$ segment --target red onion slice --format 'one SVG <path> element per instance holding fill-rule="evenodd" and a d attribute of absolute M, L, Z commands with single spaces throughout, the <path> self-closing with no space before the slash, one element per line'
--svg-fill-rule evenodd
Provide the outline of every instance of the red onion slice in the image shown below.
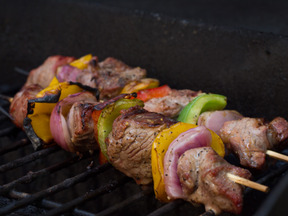
<path fill-rule="evenodd" d="M 205 126 L 209 129 L 213 131 L 218 135 L 220 134 L 220 130 L 223 126 L 226 121 L 238 120 L 239 119 L 243 118 L 243 116 L 238 112 L 234 110 L 219 110 L 217 111 L 213 111 L 205 112 L 200 115 L 198 119 L 198 125 L 201 126 Z"/>
<path fill-rule="evenodd" d="M 165 155 L 164 160 L 164 175 L 165 189 L 167 194 L 170 199 L 176 199 L 184 197 L 182 189 L 177 172 L 177 166 L 179 157 L 186 151 L 190 149 L 201 147 L 210 146 L 212 139 L 210 131 L 204 126 L 198 126 L 200 127 L 193 128 L 187 131 L 180 134 L 170 145 Z"/>
<path fill-rule="evenodd" d="M 82 92 L 70 95 L 57 103 L 53 110 L 51 114 L 50 121 L 50 127 L 51 133 L 56 143 L 65 150 L 68 151 L 73 152 L 73 148 L 71 140 L 71 136 L 67 122 L 66 118 L 67 118 L 69 112 L 72 106 L 75 102 L 84 101 L 96 101 L 95 97 L 92 93 L 88 92 Z"/>

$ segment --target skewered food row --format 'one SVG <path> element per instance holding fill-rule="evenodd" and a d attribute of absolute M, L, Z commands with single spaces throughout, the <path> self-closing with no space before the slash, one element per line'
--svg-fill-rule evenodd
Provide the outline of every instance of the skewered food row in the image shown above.
<path fill-rule="evenodd" d="M 133 178 L 140 184 L 148 184 L 152 181 L 151 160 L 151 148 L 153 140 L 157 141 L 157 136 L 167 129 L 172 128 L 177 122 L 160 114 L 145 111 L 141 106 L 150 111 L 156 108 L 157 101 L 161 101 L 162 107 L 158 112 L 174 117 L 178 115 L 182 108 L 197 96 L 201 95 L 203 100 L 208 95 L 188 90 L 171 90 L 167 85 L 156 88 L 140 91 L 139 96 L 145 96 L 145 92 L 152 97 L 144 103 L 138 100 L 124 99 L 116 100 L 120 98 L 130 98 L 136 95 L 121 95 L 116 99 L 109 100 L 100 104 L 92 93 L 84 92 L 70 96 L 58 102 L 53 109 L 50 121 L 51 131 L 56 142 L 66 150 L 74 152 L 92 150 L 98 147 L 92 142 L 98 140 L 103 153 L 116 168 Z M 196 130 L 206 130 L 206 137 L 214 137 L 214 142 L 207 140 L 202 145 L 198 146 L 197 142 L 193 141 L 194 145 L 186 150 L 175 160 L 180 167 L 175 169 L 175 163 L 172 173 L 180 180 L 171 188 L 181 187 L 185 195 L 176 196 L 169 194 L 169 199 L 183 198 L 189 201 L 203 203 L 208 210 L 212 209 L 217 215 L 222 210 L 237 213 L 241 212 L 242 202 L 242 186 L 234 183 L 227 177 L 227 173 L 234 173 L 245 178 L 250 178 L 251 174 L 247 171 L 230 165 L 213 150 L 224 156 L 222 145 L 218 138 L 215 146 L 215 133 L 209 132 L 206 128 L 200 127 Z M 91 70 L 81 70 L 82 61 L 78 61 L 78 68 L 65 65 L 57 69 L 62 73 L 61 78 L 66 77 L 70 82 L 82 80 L 82 84 L 89 79 L 82 79 L 85 74 L 98 85 L 92 87 L 100 87 L 98 80 L 110 82 L 107 73 L 98 73 L 98 77 L 90 75 L 105 65 L 95 67 L 97 59 L 90 58 L 94 60 L 89 63 Z M 100 98 L 106 100 L 114 94 L 104 88 L 100 89 Z M 223 109 L 223 97 L 218 95 L 222 104 L 208 104 L 206 109 Z M 156 197 L 163 201 L 163 197 L 157 195 L 159 191 L 165 192 L 168 188 L 163 190 L 163 185 L 164 179 L 160 180 L 159 187 L 155 189 Z M 132 86 L 136 86 L 140 83 L 134 80 L 121 87 L 122 91 Z M 200 161 L 205 161 L 209 157 L 214 163 L 208 166 L 201 166 Z M 208 187 L 203 184 L 206 180 L 215 183 L 215 188 Z M 223 182 L 228 183 L 226 192 L 222 193 Z M 176 108 L 169 112 L 170 105 L 177 104 Z M 129 111 L 122 111 L 121 115 L 114 121 L 122 108 Z M 128 70 L 125 76 L 129 77 L 132 72 Z M 183 111 L 188 112 L 191 107 L 187 106 Z M 211 194 L 215 197 L 214 201 L 208 198 Z M 238 191 L 233 195 L 229 188 Z M 189 172 L 194 169 L 202 172 Z M 161 174 L 152 176 L 158 179 Z M 223 205 L 223 196 L 225 201 L 228 205 Z M 120 71 L 126 68 L 122 65 Z M 109 71 L 108 66 L 103 71 Z M 205 169 L 201 167 L 208 167 L 212 169 Z M 155 99 L 152 94 L 158 95 Z M 201 115 L 198 109 L 197 116 Z M 165 168 L 170 167 L 168 162 Z M 174 151 L 168 151 L 168 155 Z M 197 154 L 197 160 L 193 155 Z M 206 194 L 203 198 L 200 194 Z M 101 90 L 104 92 L 101 97 Z M 211 144 L 214 150 L 210 149 Z M 90 120 L 92 115 L 94 119 Z M 119 89 L 115 92 L 119 93 Z M 195 134 L 199 135 L 199 131 Z M 219 199 L 215 198 L 219 195 Z"/>
<path fill-rule="evenodd" d="M 119 94 L 125 85 L 133 81 L 139 81 L 146 76 L 146 71 L 138 67 L 132 68 L 117 59 L 112 58 L 108 58 L 99 63 L 97 57 L 90 55 L 86 55 L 76 61 L 74 57 L 54 56 L 50 57 L 40 66 L 30 72 L 27 81 L 21 90 L 15 95 L 10 107 L 10 113 L 13 118 L 16 125 L 21 128 L 23 127 L 23 121 L 27 114 L 27 104 L 29 100 L 35 97 L 42 97 L 38 94 L 41 90 L 44 91 L 52 90 L 55 85 L 62 83 L 76 82 L 92 88 L 98 88 L 100 92 L 100 99 L 103 99 L 113 97 Z M 158 85 L 158 81 L 152 78 L 148 84 L 153 83 L 154 87 Z M 18 112 L 20 107 L 22 112 Z"/>
<path fill-rule="evenodd" d="M 132 68 L 120 61 L 110 57 L 99 63 L 98 58 L 89 54 L 79 59 L 75 60 L 76 58 L 59 56 L 49 57 L 41 66 L 36 69 L 32 70 L 28 77 L 27 81 L 23 88 L 15 96 L 10 107 L 10 113 L 14 122 L 18 127 L 23 128 L 23 122 L 25 122 L 25 129 L 26 133 L 33 134 L 33 130 L 40 139 L 34 139 L 33 145 L 36 150 L 49 145 L 53 140 L 49 127 L 50 116 L 53 108 L 59 100 L 61 100 L 71 94 L 83 91 L 85 89 L 93 92 L 101 100 L 106 100 L 120 93 L 130 93 L 140 91 L 138 97 L 145 102 L 146 110 L 159 112 L 171 116 L 177 116 L 183 107 L 191 101 L 196 96 L 202 92 L 196 92 L 189 90 L 181 90 L 171 89 L 166 85 L 158 87 L 159 81 L 155 79 L 145 78 L 146 74 L 145 70 L 138 67 Z M 155 106 L 155 102 L 158 104 L 159 100 L 153 102 L 152 100 L 159 98 L 161 101 L 162 106 Z M 39 86 L 31 81 L 39 82 Z M 29 119 L 24 121 L 27 115 Z M 51 81 L 48 86 L 47 80 Z M 28 116 L 27 113 L 27 105 L 28 107 Z M 20 108 L 21 112 L 17 112 Z"/>
<path fill-rule="evenodd" d="M 201 114 L 198 120 L 198 125 L 203 125 L 217 133 L 221 138 L 225 144 L 226 148 L 238 156 L 240 160 L 241 165 L 248 167 L 260 169 L 265 165 L 266 152 L 268 149 L 279 148 L 287 146 L 288 136 L 288 123 L 283 117 L 278 117 L 269 122 L 265 122 L 263 118 L 250 118 L 242 116 L 240 113 L 232 110 L 226 110 L 222 111 L 217 111 L 205 112 Z"/>
<path fill-rule="evenodd" d="M 152 169 L 151 166 L 151 148 L 157 136 L 164 137 L 163 131 L 173 128 L 170 132 L 176 132 L 177 124 L 175 121 L 160 114 L 149 112 L 138 106 L 121 111 L 120 116 L 115 119 L 112 130 L 109 134 L 106 140 L 107 150 L 107 155 L 110 163 L 117 169 L 129 176 L 135 179 L 138 184 L 150 184 L 154 177 L 154 188 L 157 183 L 156 193 L 156 197 L 162 201 L 168 201 L 167 194 L 170 200 L 182 198 L 193 203 L 201 203 L 205 205 L 207 210 L 213 210 L 217 215 L 222 211 L 226 211 L 236 213 L 240 213 L 242 206 L 242 197 L 243 187 L 230 180 L 226 175 L 228 172 L 236 174 L 244 178 L 251 178 L 250 172 L 241 168 L 236 167 L 229 164 L 211 148 L 212 144 L 216 142 L 211 133 L 206 127 L 196 127 L 182 133 L 169 146 L 162 162 L 164 173 L 158 173 L 161 172 L 156 165 L 156 161 L 161 162 L 154 153 L 152 147 Z M 195 157 L 190 155 L 198 151 Z M 206 152 L 212 155 L 206 158 Z M 220 203 L 227 203 L 225 206 Z M 182 161 L 180 164 L 177 160 Z M 203 168 L 206 163 L 207 167 Z M 213 191 L 211 186 L 214 185 Z M 227 186 L 224 182 L 228 182 Z M 212 163 L 207 164 L 208 161 Z"/>

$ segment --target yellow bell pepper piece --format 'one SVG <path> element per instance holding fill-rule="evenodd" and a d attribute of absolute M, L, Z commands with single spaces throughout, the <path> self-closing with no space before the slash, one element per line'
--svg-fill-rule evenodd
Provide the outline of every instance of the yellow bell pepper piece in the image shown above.
<path fill-rule="evenodd" d="M 36 135 L 40 138 L 46 143 L 50 143 L 53 139 L 52 135 L 50 131 L 50 116 L 52 111 L 56 104 L 57 103 L 38 103 L 36 102 L 33 110 L 33 114 L 29 114 L 28 116 L 31 120 L 31 124 Z M 58 83 L 60 82 L 58 80 L 55 76 L 50 83 L 48 87 L 39 92 L 36 96 L 36 98 L 41 98 L 46 96 L 49 94 L 58 94 L 61 90 L 61 94 L 59 100 L 59 101 L 65 98 L 69 95 L 82 91 L 83 89 L 76 85 L 71 85 L 67 82 Z M 93 57 L 90 53 L 70 63 L 70 65 L 78 68 L 82 70 L 88 67 L 89 62 Z"/>
<path fill-rule="evenodd" d="M 124 87 L 121 92 L 121 94 L 128 93 L 138 92 L 139 91 L 145 89 L 155 88 L 159 86 L 159 80 L 151 78 L 144 78 L 139 81 L 133 81 L 124 86 Z"/>
<path fill-rule="evenodd" d="M 76 85 L 71 85 L 67 82 L 63 82 L 52 86 L 49 86 L 41 91 L 36 95 L 36 98 L 41 98 L 48 94 L 58 94 L 60 90 L 61 91 L 61 95 L 60 96 L 59 101 L 67 97 L 68 95 L 76 93 L 82 91 L 83 89 Z M 35 108 L 33 109 L 34 113 L 33 114 L 45 113 L 50 115 L 52 111 L 56 104 L 57 103 L 35 103 Z"/>
<path fill-rule="evenodd" d="M 50 86 L 54 86 L 58 84 L 59 84 L 59 83 L 58 79 L 54 76 L 52 80 L 49 85 Z"/>
<path fill-rule="evenodd" d="M 92 58 L 93 57 L 92 54 L 88 54 L 70 63 L 71 66 L 76 67 L 82 70 L 88 67 L 88 64 L 89 62 Z"/>
<path fill-rule="evenodd" d="M 151 156 L 151 161 L 152 171 L 154 186 L 155 195 L 157 199 L 163 202 L 168 202 L 167 195 L 165 191 L 164 174 L 164 167 L 163 163 L 164 157 L 169 146 L 171 142 L 175 139 L 182 133 L 190 129 L 197 127 L 197 125 L 180 122 L 160 132 L 154 141 L 152 145 Z M 223 143 L 221 139 L 217 134 L 210 130 L 212 137 L 212 142 L 211 146 L 222 158 L 225 154 L 225 148 Z"/>
<path fill-rule="evenodd" d="M 34 131 L 38 137 L 42 139 L 45 143 L 49 143 L 52 142 L 53 138 L 50 129 L 50 115 L 46 114 L 37 114 L 35 115 L 31 115 L 29 118 L 31 119 L 31 123 Z"/>
<path fill-rule="evenodd" d="M 35 102 L 35 106 L 33 109 L 33 114 L 29 114 L 27 117 L 31 119 L 31 124 L 36 135 L 40 138 L 45 142 L 48 143 L 52 141 L 53 139 L 52 135 L 50 131 L 50 116 L 53 109 L 56 105 L 56 103 L 45 103 Z M 71 85 L 67 82 L 63 82 L 52 86 L 48 86 L 48 87 L 44 89 L 36 95 L 37 98 L 41 98 L 46 96 L 50 94 L 58 94 L 61 90 L 61 94 L 59 100 L 59 101 L 67 97 L 68 95 L 78 93 L 76 92 L 81 92 L 83 89 L 76 85 Z"/>

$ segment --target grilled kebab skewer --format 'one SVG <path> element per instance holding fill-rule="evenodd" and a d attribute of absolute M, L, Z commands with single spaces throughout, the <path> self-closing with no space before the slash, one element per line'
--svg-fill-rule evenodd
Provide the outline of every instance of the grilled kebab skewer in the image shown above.
<path fill-rule="evenodd" d="M 165 186 L 172 182 L 172 188 L 180 187 L 182 191 L 181 197 L 170 193 L 169 195 L 170 199 L 174 199 L 181 198 L 191 202 L 195 202 L 204 204 L 207 210 L 212 209 L 217 214 L 224 210 L 238 214 L 241 210 L 242 206 L 242 193 L 243 187 L 231 180 L 227 173 L 231 173 L 247 179 L 251 177 L 250 171 L 230 165 L 211 148 L 209 146 L 201 147 L 192 149 L 184 152 L 180 156 L 179 161 L 174 164 L 178 164 L 178 168 L 171 164 L 172 170 L 165 174 L 165 177 L 173 174 L 178 176 L 181 185 L 169 180 L 165 181 Z M 122 110 L 121 115 L 117 117 L 113 123 L 113 127 L 111 132 L 106 139 L 107 153 L 110 162 L 114 167 L 135 180 L 139 184 L 146 185 L 152 183 L 151 156 L 151 146 L 154 140 L 159 133 L 170 125 L 176 122 L 160 114 L 149 112 L 140 107 L 133 107 L 126 110 Z M 189 143 L 202 142 L 206 143 L 206 139 L 210 139 L 210 132 L 203 126 L 197 128 L 194 135 L 189 134 Z M 165 153 L 165 158 L 174 152 L 173 148 Z M 180 142 L 187 141 L 186 138 L 184 140 L 178 137 L 179 142 L 176 146 L 182 146 Z M 169 157 L 166 161 L 170 162 Z M 174 151 L 179 153 L 178 149 Z"/>
<path fill-rule="evenodd" d="M 226 148 L 231 151 L 239 157 L 241 165 L 259 169 L 263 168 L 265 161 L 265 154 L 281 160 L 288 161 L 286 156 L 270 150 L 268 149 L 277 148 L 282 148 L 288 145 L 288 123 L 283 117 L 276 117 L 270 122 L 265 122 L 263 118 L 250 118 L 242 116 L 241 114 L 233 110 L 224 110 L 220 111 L 212 111 L 201 114 L 198 120 L 198 125 L 203 125 L 217 133 L 221 138 L 225 144 Z"/>
<path fill-rule="evenodd" d="M 10 114 L 12 117 L 16 126 L 23 127 L 23 120 L 27 114 L 27 101 L 36 97 L 36 96 L 41 90 L 49 85 L 50 79 L 51 81 L 56 74 L 60 81 L 79 81 L 90 86 L 102 88 L 102 98 L 113 95 L 118 94 L 123 87 L 123 84 L 119 84 L 120 80 L 126 79 L 127 82 L 138 80 L 146 74 L 144 70 L 139 68 L 132 69 L 121 61 L 111 58 L 107 58 L 105 61 L 98 63 L 98 58 L 92 55 L 88 55 L 83 57 L 88 62 L 86 70 L 81 70 L 82 65 L 80 69 L 71 65 L 76 62 L 74 57 L 54 56 L 50 57 L 39 67 L 31 71 L 23 88 L 15 96 L 10 107 Z M 201 91 L 196 92 L 189 90 L 174 90 L 168 89 L 169 93 L 163 97 L 157 98 L 153 98 L 145 102 L 145 107 L 148 111 L 161 113 L 170 117 L 174 117 L 178 115 L 182 108 L 198 95 L 201 94 Z M 242 152 L 246 151 L 250 152 L 250 150 L 243 150 L 242 146 L 228 144 L 232 142 L 228 140 L 226 142 L 230 148 L 239 155 L 241 160 Z M 256 162 L 242 162 L 243 165 L 247 165 L 251 167 L 263 167 L 264 162 Z M 279 139 L 282 139 L 278 133 L 277 137 L 273 138 L 274 135 L 271 133 L 269 142 L 280 142 Z M 280 155 L 270 151 L 266 152 L 274 157 L 279 156 Z M 288 161 L 287 159 L 283 154 L 279 159 Z M 131 74 L 136 74 L 137 79 L 132 78 L 130 81 Z M 230 135 L 223 136 L 224 140 L 229 139 Z M 262 161 L 263 161 L 263 150 L 262 153 L 255 153 L 261 155 Z M 112 87 L 108 85 L 112 83 Z M 264 139 L 263 143 L 267 143 Z M 249 153 L 244 153 L 242 154 L 246 155 Z M 273 125 L 271 129 L 275 128 Z"/>
<path fill-rule="evenodd" d="M 92 88 L 98 88 L 100 92 L 100 99 L 108 99 L 118 95 L 127 83 L 140 80 L 146 77 L 146 70 L 142 69 L 139 67 L 132 68 L 121 61 L 111 57 L 106 58 L 103 62 L 98 62 L 97 56 L 87 55 L 77 60 L 73 57 L 59 56 L 52 56 L 46 59 L 42 65 L 35 69 L 30 71 L 26 82 L 19 92 L 14 97 L 10 106 L 10 114 L 14 120 L 15 125 L 20 128 L 23 128 L 23 121 L 27 114 L 27 106 L 28 100 L 35 98 L 38 93 L 49 86 L 49 85 L 55 76 L 59 82 L 76 82 Z M 154 79 L 153 81 L 158 81 Z"/>

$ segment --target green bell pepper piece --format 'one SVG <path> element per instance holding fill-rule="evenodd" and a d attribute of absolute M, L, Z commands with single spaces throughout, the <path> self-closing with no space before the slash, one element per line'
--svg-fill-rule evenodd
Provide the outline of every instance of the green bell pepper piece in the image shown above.
<path fill-rule="evenodd" d="M 181 111 L 179 116 L 177 120 L 185 123 L 196 124 L 201 113 L 205 112 L 206 111 L 221 110 L 225 108 L 227 104 L 227 100 L 226 96 L 221 95 L 217 94 L 202 94 L 193 99 L 189 104 L 185 106 L 183 110 Z"/>
<path fill-rule="evenodd" d="M 107 151 L 107 147 L 105 141 L 108 135 L 112 130 L 112 126 L 115 119 L 120 115 L 120 111 L 125 109 L 126 110 L 130 108 L 131 107 L 138 105 L 142 107 L 144 107 L 144 102 L 138 99 L 120 99 L 114 103 L 110 104 L 103 109 L 100 116 L 97 124 L 98 134 L 98 141 L 102 152 L 108 160 Z"/>

